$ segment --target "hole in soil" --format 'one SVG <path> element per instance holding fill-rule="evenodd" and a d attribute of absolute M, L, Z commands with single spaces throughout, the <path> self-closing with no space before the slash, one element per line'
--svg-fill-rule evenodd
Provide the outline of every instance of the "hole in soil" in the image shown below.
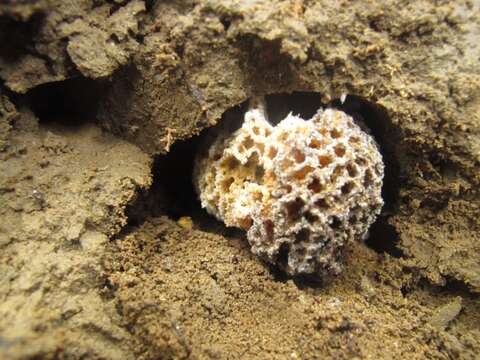
<path fill-rule="evenodd" d="M 129 220 L 129 225 L 135 226 L 140 224 L 149 216 L 157 216 L 166 215 L 175 220 L 183 216 L 192 216 L 202 211 L 201 206 L 195 192 L 192 181 L 192 173 L 194 162 L 195 153 L 199 144 L 199 137 L 194 137 L 186 141 L 178 141 L 172 146 L 170 151 L 167 155 L 159 156 L 155 159 L 152 171 L 153 175 L 153 183 L 150 189 L 143 193 L 139 194 L 135 202 L 127 208 L 126 213 Z"/>
<path fill-rule="evenodd" d="M 267 95 L 265 98 L 267 109 L 268 118 L 271 124 L 276 125 L 282 120 L 291 112 L 293 115 L 297 115 L 306 120 L 311 118 L 322 106 L 321 97 L 320 93 L 306 92 L 294 92 L 290 94 L 284 93 Z"/>
<path fill-rule="evenodd" d="M 86 78 L 80 77 L 59 82 L 49 83 L 38 86 L 28 92 L 26 96 L 27 100 L 30 104 L 32 110 L 39 119 L 42 124 L 53 123 L 71 127 L 79 126 L 85 123 L 95 121 L 98 107 L 98 103 L 102 92 L 102 83 Z"/>
<path fill-rule="evenodd" d="M 301 290 L 314 289 L 323 289 L 331 280 L 327 278 L 324 278 L 316 276 L 312 274 L 307 274 L 305 275 L 297 275 L 293 280 L 293 281 L 297 287 Z"/>
<path fill-rule="evenodd" d="M 390 214 L 394 211 L 398 204 L 400 184 L 399 182 L 400 174 L 398 160 L 395 154 L 395 148 L 399 141 L 399 137 L 398 132 L 392 123 L 385 109 L 363 98 L 353 95 L 348 95 L 343 105 L 339 99 L 334 100 L 331 105 L 336 108 L 345 112 L 354 118 L 361 126 L 366 125 L 379 146 L 385 166 L 385 170 L 382 191 L 382 197 L 385 203 L 382 213 L 374 224 L 370 227 L 370 235 L 366 242 L 367 245 L 376 251 L 381 253 L 385 252 L 395 257 L 401 257 L 403 252 L 397 247 L 398 239 L 398 235 L 393 227 L 388 222 Z"/>
<path fill-rule="evenodd" d="M 6 62 L 14 62 L 18 60 L 18 58 L 30 52 L 33 45 L 33 41 L 34 35 L 38 33 L 45 18 L 45 14 L 38 12 L 40 13 L 33 14 L 31 18 L 26 22 L 18 21 L 6 16 L 0 16 L 0 55 Z"/>
<path fill-rule="evenodd" d="M 220 126 L 226 126 L 230 132 L 239 128 L 248 104 L 243 103 L 226 111 L 219 123 L 211 129 L 206 129 L 200 136 L 196 136 L 184 141 L 178 141 L 173 144 L 168 154 L 159 156 L 155 159 L 152 171 L 153 175 L 153 183 L 150 189 L 138 195 L 136 200 L 125 210 L 131 226 L 136 226 L 142 223 L 149 216 L 155 217 L 165 215 L 177 221 L 181 216 L 189 216 L 194 219 L 194 223 L 203 230 L 221 234 L 225 236 L 245 236 L 243 231 L 233 228 L 226 228 L 223 223 L 211 216 L 202 208 L 193 184 L 193 171 L 196 152 L 206 152 L 212 140 L 211 132 Z M 238 162 L 234 158 L 225 165 L 232 169 L 238 166 Z"/>
<path fill-rule="evenodd" d="M 220 18 L 220 22 L 221 22 L 223 26 L 225 31 L 228 31 L 229 27 L 230 27 L 231 23 L 232 22 L 230 18 L 225 16 L 223 16 Z"/>
<path fill-rule="evenodd" d="M 399 239 L 399 237 L 394 227 L 386 222 L 386 219 L 379 217 L 375 223 L 370 226 L 369 232 L 369 236 L 366 240 L 366 245 L 371 248 L 380 253 L 387 253 L 392 256 L 398 258 L 402 257 L 403 253 L 397 246 Z"/>

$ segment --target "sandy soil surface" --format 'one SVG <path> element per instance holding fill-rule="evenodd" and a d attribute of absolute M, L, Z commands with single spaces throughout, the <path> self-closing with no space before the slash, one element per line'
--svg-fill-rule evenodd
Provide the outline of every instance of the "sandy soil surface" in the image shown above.
<path fill-rule="evenodd" d="M 397 358 L 474 359 L 480 356 L 480 7 L 479 1 L 390 1 L 274 0 L 179 1 L 27 0 L 0 3 L 0 277 L 0 359 L 60 358 L 79 359 L 230 359 Z M 265 95 L 271 117 L 280 117 L 292 110 L 306 116 L 321 106 L 335 106 L 366 122 L 380 146 L 387 167 L 383 193 L 386 205 L 365 243 L 347 249 L 344 274 L 330 279 L 291 278 L 251 254 L 243 233 L 224 227 L 201 210 L 192 188 L 191 169 L 194 154 L 207 128 L 240 118 L 249 98 Z"/>

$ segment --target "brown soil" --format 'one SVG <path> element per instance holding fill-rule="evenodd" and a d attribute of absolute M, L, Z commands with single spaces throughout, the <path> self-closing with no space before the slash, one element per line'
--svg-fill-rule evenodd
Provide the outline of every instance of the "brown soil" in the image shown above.
<path fill-rule="evenodd" d="M 0 359 L 59 358 L 146 359 L 171 358 L 299 358 L 478 358 L 480 354 L 480 81 L 480 1 L 381 1 L 341 2 L 330 0 L 221 1 L 176 1 L 30 0 L 2 2 L 0 11 L 0 259 Z M 387 166 L 384 193 L 386 205 L 367 242 L 348 249 L 344 274 L 332 279 L 289 278 L 250 254 L 244 234 L 226 229 L 201 211 L 191 189 L 190 163 L 203 130 L 218 123 L 238 119 L 246 99 L 266 95 L 270 112 L 278 117 L 291 110 L 306 113 L 323 105 L 337 106 L 364 121 L 380 144 Z M 348 94 L 344 105 L 339 100 L 342 94 Z"/>

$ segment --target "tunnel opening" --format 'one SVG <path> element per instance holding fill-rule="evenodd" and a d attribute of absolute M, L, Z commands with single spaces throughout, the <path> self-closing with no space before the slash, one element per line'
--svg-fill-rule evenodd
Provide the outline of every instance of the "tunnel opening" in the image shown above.
<path fill-rule="evenodd" d="M 91 123 L 95 122 L 102 91 L 104 86 L 101 82 L 82 77 L 78 77 L 59 82 L 46 83 L 38 86 L 29 91 L 20 101 L 26 101 L 38 119 L 41 125 L 56 125 L 68 128 L 77 128 L 87 123 Z"/>
<path fill-rule="evenodd" d="M 198 229 L 226 236 L 244 237 L 244 232 L 239 229 L 228 227 L 214 217 L 210 215 L 202 208 L 193 183 L 193 170 L 197 154 L 207 151 L 214 133 L 221 127 L 226 127 L 233 132 L 242 125 L 243 115 L 247 109 L 249 102 L 244 102 L 227 110 L 216 125 L 203 131 L 200 135 L 184 140 L 176 141 L 171 147 L 169 152 L 164 155 L 159 155 L 155 158 L 152 171 L 153 177 L 152 186 L 147 190 L 140 193 L 135 201 L 127 207 L 126 212 L 130 226 L 139 226 L 147 217 L 167 216 L 171 219 L 176 221 L 183 217 L 191 217 Z"/>
<path fill-rule="evenodd" d="M 5 61 L 13 64 L 22 56 L 31 52 L 31 49 L 34 48 L 32 40 L 36 34 L 38 34 L 45 20 L 45 15 L 39 12 L 32 15 L 28 21 L 19 21 L 17 19 L 4 15 L 0 15 L 0 57 Z"/>
<path fill-rule="evenodd" d="M 277 125 L 282 120 L 290 113 L 298 116 L 304 119 L 309 119 L 313 117 L 320 108 L 325 106 L 321 101 L 321 94 L 312 92 L 294 92 L 292 93 L 279 93 L 267 95 L 265 96 L 265 100 L 269 122 L 273 125 Z"/>

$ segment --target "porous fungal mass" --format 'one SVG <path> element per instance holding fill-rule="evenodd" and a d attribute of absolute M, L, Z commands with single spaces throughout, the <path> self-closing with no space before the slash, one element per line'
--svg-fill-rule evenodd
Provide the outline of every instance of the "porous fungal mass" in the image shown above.
<path fill-rule="evenodd" d="M 276 263 L 289 274 L 337 274 L 341 271 L 343 250 L 348 242 L 365 239 L 369 227 L 380 212 L 383 204 L 381 191 L 384 168 L 381 155 L 373 138 L 365 132 L 344 112 L 332 109 L 320 110 L 312 119 L 306 120 L 291 114 L 274 127 L 267 121 L 263 107 L 246 111 L 243 126 L 232 133 L 225 128 L 218 130 L 213 141 L 207 151 L 197 157 L 194 172 L 194 182 L 203 207 L 227 225 L 245 229 L 252 252 L 272 263 Z"/>

